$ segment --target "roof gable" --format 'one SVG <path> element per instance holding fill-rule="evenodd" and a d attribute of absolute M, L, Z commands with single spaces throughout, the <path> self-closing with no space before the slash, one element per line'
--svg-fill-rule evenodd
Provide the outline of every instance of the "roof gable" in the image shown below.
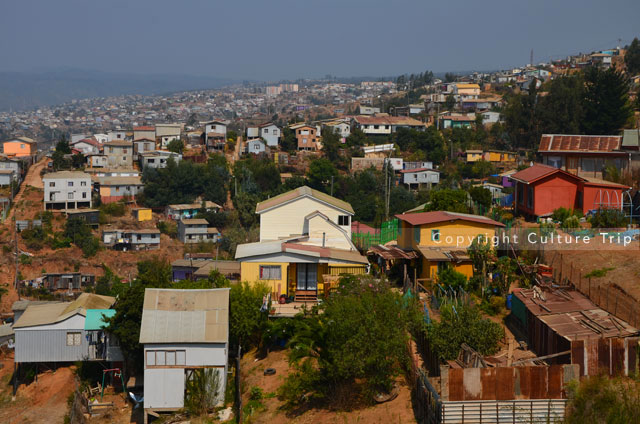
<path fill-rule="evenodd" d="M 310 198 L 346 212 L 353 215 L 355 213 L 352 207 L 349 203 L 336 198 L 320 191 L 311 188 L 307 186 L 303 186 L 298 188 L 266 200 L 257 204 L 256 209 L 256 213 L 260 214 L 270 210 L 305 197 Z"/>
<path fill-rule="evenodd" d="M 577 181 L 584 181 L 584 179 L 575 175 L 549 165 L 539 164 L 534 164 L 528 168 L 515 173 L 510 176 L 511 179 L 528 184 L 557 173 L 561 174 Z"/>

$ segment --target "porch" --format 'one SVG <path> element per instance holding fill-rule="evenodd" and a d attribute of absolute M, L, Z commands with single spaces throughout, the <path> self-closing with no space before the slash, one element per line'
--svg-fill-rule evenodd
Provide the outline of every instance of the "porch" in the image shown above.
<path fill-rule="evenodd" d="M 328 295 L 330 291 L 336 288 L 341 274 L 365 274 L 366 270 L 364 266 L 356 265 L 334 265 L 323 263 L 290 263 L 287 268 L 287 296 L 295 298 L 293 303 L 301 304 L 312 303 L 317 303 L 319 297 Z"/>

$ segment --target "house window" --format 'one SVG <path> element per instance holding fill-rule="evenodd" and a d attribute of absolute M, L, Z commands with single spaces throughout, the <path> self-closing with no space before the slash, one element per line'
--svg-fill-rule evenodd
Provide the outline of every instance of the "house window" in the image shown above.
<path fill-rule="evenodd" d="M 420 227 L 414 227 L 414 237 L 416 244 L 419 244 L 420 242 Z"/>
<path fill-rule="evenodd" d="M 521 183 L 517 183 L 517 192 L 516 192 L 519 204 L 524 205 L 524 195 L 523 186 Z"/>
<path fill-rule="evenodd" d="M 80 184 L 82 186 L 86 186 L 87 185 L 86 181 L 81 181 Z"/>
<path fill-rule="evenodd" d="M 532 186 L 528 186 L 527 189 L 527 207 L 529 208 L 533 208 L 534 198 L 534 191 Z"/>
<path fill-rule="evenodd" d="M 49 186 L 51 187 L 55 187 L 55 182 L 49 182 Z"/>
<path fill-rule="evenodd" d="M 438 229 L 435 229 L 431 230 L 431 240 L 435 242 L 439 242 L 440 240 L 440 230 Z"/>
<path fill-rule="evenodd" d="M 113 153 L 113 147 L 109 147 L 109 153 Z"/>
<path fill-rule="evenodd" d="M 87 195 L 87 193 L 85 192 L 82 193 L 82 198 L 85 199 L 86 199 Z"/>
<path fill-rule="evenodd" d="M 128 153 L 128 149 L 124 148 L 126 149 L 123 149 L 123 154 L 127 154 Z"/>
<path fill-rule="evenodd" d="M 338 224 L 341 226 L 346 226 L 350 225 L 350 219 L 349 215 L 340 215 L 338 218 Z"/>
<path fill-rule="evenodd" d="M 21 149 L 25 149 L 26 147 L 26 145 L 25 144 L 21 144 L 20 147 Z"/>
<path fill-rule="evenodd" d="M 74 193 L 68 193 L 68 199 L 73 199 L 74 197 Z"/>
<path fill-rule="evenodd" d="M 69 346 L 80 346 L 81 344 L 81 332 L 67 332 L 66 335 L 66 345 Z"/>
<path fill-rule="evenodd" d="M 69 181 L 68 184 L 69 187 L 73 187 L 74 183 L 71 181 Z"/>
<path fill-rule="evenodd" d="M 263 130 L 265 134 L 268 134 L 268 129 L 265 129 Z"/>
<path fill-rule="evenodd" d="M 277 265 L 261 265 L 259 270 L 260 274 L 260 279 L 267 280 L 281 280 L 281 266 Z"/>

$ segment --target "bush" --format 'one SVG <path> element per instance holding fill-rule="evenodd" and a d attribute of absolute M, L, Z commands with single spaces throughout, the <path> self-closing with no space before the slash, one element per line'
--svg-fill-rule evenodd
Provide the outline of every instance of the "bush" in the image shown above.
<path fill-rule="evenodd" d="M 172 238 L 176 238 L 177 236 L 177 224 L 171 222 L 165 221 L 158 221 L 157 226 L 158 230 L 163 234 L 165 234 Z"/>
<path fill-rule="evenodd" d="M 109 215 L 116 217 L 120 217 L 125 215 L 126 211 L 126 205 L 122 202 L 111 202 L 113 203 L 108 203 L 100 205 L 100 212 Z"/>
<path fill-rule="evenodd" d="M 567 414 L 564 422 L 568 424 L 599 423 L 635 423 L 640 415 L 640 381 L 636 378 L 630 378 L 622 377 L 612 378 L 602 375 L 588 377 L 579 381 L 573 381 L 569 384 L 568 393 L 569 402 L 567 408 Z"/>
<path fill-rule="evenodd" d="M 570 216 L 565 219 L 562 223 L 562 228 L 565 229 L 576 229 L 580 227 L 580 221 L 578 217 L 576 216 Z"/>
<path fill-rule="evenodd" d="M 445 288 L 452 288 L 456 290 L 462 289 L 467 290 L 468 282 L 467 277 L 463 274 L 454 270 L 454 269 L 450 267 L 446 267 L 438 272 L 437 277 L 438 283 L 439 283 L 445 286 Z"/>
<path fill-rule="evenodd" d="M 622 211 L 614 209 L 599 209 L 590 219 L 590 221 L 592 228 L 622 228 L 627 226 L 628 220 Z"/>
<path fill-rule="evenodd" d="M 557 222 L 563 222 L 572 215 L 572 211 L 569 209 L 562 207 L 555 209 L 552 214 L 552 219 Z"/>
<path fill-rule="evenodd" d="M 493 316 L 499 315 L 504 309 L 506 305 L 505 297 L 497 296 L 493 296 L 488 300 L 490 301 L 484 300 L 480 306 L 481 310 L 487 314 Z"/>
<path fill-rule="evenodd" d="M 31 264 L 32 262 L 32 258 L 29 256 L 25 254 L 21 254 L 19 258 L 19 260 L 20 264 L 27 265 Z"/>
<path fill-rule="evenodd" d="M 501 325 L 490 320 L 482 317 L 478 309 L 471 306 L 464 306 L 454 309 L 450 306 L 441 308 L 441 322 L 432 322 L 427 329 L 427 336 L 432 346 L 442 360 L 454 360 L 458 355 L 461 344 L 465 343 L 483 355 L 490 355 L 497 352 L 499 340 L 504 337 L 504 330 Z"/>

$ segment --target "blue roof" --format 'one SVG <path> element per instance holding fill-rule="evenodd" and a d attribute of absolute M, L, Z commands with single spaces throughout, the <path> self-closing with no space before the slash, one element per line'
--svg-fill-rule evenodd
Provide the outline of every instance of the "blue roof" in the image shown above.
<path fill-rule="evenodd" d="M 84 330 L 99 330 L 103 329 L 107 325 L 104 318 L 109 318 L 115 315 L 116 311 L 113 309 L 87 309 Z"/>

